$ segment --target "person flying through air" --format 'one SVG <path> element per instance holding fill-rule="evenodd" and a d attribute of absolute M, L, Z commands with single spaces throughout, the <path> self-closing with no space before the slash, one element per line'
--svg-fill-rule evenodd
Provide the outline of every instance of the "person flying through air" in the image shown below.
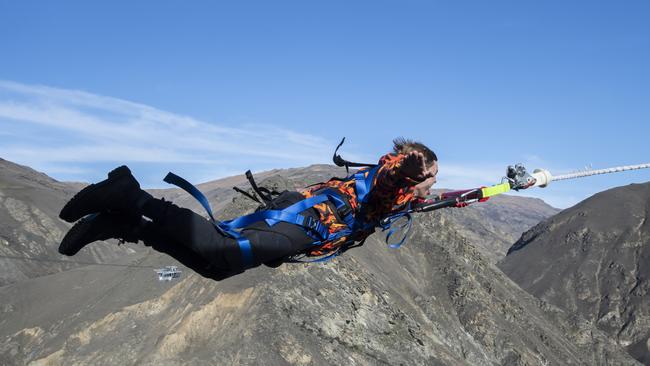
<path fill-rule="evenodd" d="M 163 198 L 158 200 L 142 189 L 127 166 L 121 166 L 108 173 L 107 179 L 84 188 L 65 204 L 59 215 L 61 219 L 75 224 L 64 237 L 58 250 L 61 254 L 73 256 L 85 246 L 95 241 L 113 238 L 135 243 L 141 241 L 155 250 L 168 254 L 203 276 L 219 280 L 263 264 L 274 267 L 299 256 L 315 257 L 341 253 L 353 245 L 358 245 L 389 217 L 400 214 L 413 202 L 425 198 L 435 181 L 438 170 L 438 159 L 434 152 L 420 142 L 397 137 L 393 142 L 393 151 L 381 157 L 376 165 L 361 169 L 346 179 L 333 178 L 299 192 L 285 191 L 266 203 L 266 207 L 256 213 L 224 222 L 211 221 L 188 209 L 179 207 Z M 192 193 L 193 187 L 182 187 Z"/>

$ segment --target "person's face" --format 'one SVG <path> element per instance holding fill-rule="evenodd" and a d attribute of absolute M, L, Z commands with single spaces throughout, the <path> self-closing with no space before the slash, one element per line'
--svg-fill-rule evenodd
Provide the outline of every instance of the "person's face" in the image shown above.
<path fill-rule="evenodd" d="M 424 181 L 417 184 L 414 188 L 414 192 L 416 197 L 420 198 L 424 198 L 430 194 L 430 188 L 436 183 L 437 179 L 436 179 L 438 171 L 438 165 L 437 161 L 433 161 L 435 162 L 428 168 L 428 171 L 432 176 Z"/>

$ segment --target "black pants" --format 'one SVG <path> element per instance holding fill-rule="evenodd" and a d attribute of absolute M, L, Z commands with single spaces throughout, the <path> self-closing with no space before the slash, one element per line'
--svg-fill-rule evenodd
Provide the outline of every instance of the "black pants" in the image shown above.
<path fill-rule="evenodd" d="M 153 220 L 141 226 L 140 235 L 145 244 L 160 252 L 166 253 L 203 276 L 215 279 L 221 279 L 245 271 L 239 246 L 236 240 L 223 235 L 205 218 L 188 209 L 179 207 L 168 201 L 153 198 L 145 204 L 143 214 Z M 248 226 L 242 232 L 251 244 L 253 255 L 253 268 L 263 263 L 273 267 L 281 264 L 284 258 L 307 249 L 313 241 L 302 229 L 295 225 L 281 222 L 270 227 L 262 221 Z M 286 191 L 273 201 L 273 208 L 284 208 L 305 198 L 297 192 Z M 314 208 L 302 211 L 302 215 L 311 216 L 318 219 L 319 215 Z"/>

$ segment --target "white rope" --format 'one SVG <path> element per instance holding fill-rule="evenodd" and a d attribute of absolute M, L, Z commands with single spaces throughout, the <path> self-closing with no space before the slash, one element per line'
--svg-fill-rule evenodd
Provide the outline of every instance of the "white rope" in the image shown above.
<path fill-rule="evenodd" d="M 552 179 L 554 181 L 579 178 L 588 176 L 620 172 L 624 171 L 641 169 L 650 168 L 650 163 L 645 164 L 633 165 L 626 166 L 622 166 L 611 168 L 595 170 L 590 170 L 586 171 L 567 174 L 563 175 L 553 176 Z"/>

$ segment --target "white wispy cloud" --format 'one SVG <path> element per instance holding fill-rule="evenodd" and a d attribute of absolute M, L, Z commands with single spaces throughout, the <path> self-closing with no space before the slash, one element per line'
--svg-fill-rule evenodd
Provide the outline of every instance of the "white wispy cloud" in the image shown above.
<path fill-rule="evenodd" d="M 232 127 L 162 110 L 146 105 L 116 98 L 93 94 L 84 91 L 70 90 L 38 85 L 30 85 L 9 81 L 0 81 L 0 124 L 3 138 L 0 150 L 1 157 L 34 167 L 57 167 L 56 172 L 85 172 L 77 164 L 100 162 L 130 163 L 135 162 L 178 164 L 206 164 L 205 169 L 210 169 L 209 165 L 219 164 L 219 171 L 243 170 L 257 166 L 298 166 L 329 161 L 332 143 L 319 137 L 275 126 L 263 125 L 251 125 Z M 49 136 L 47 143 L 33 144 L 33 133 L 41 135 L 42 140 Z"/>

